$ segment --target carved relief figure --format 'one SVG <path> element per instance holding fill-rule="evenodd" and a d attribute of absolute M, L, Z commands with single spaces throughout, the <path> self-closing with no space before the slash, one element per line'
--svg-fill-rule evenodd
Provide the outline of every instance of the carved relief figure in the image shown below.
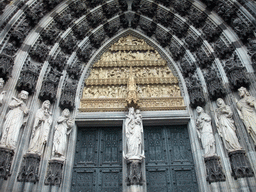
<path fill-rule="evenodd" d="M 6 93 L 6 91 L 2 91 L 0 94 L 0 107 L 3 103 L 3 100 Z M 3 89 L 4 85 L 4 81 L 3 78 L 0 78 L 0 90 Z"/>
<path fill-rule="evenodd" d="M 242 87 L 238 89 L 239 93 L 239 95 L 241 98 L 237 103 L 237 107 L 239 111 L 239 114 L 244 123 L 246 127 L 248 132 L 251 136 L 254 141 L 255 145 L 256 143 L 256 99 L 250 95 L 246 88 Z"/>
<path fill-rule="evenodd" d="M 20 129 L 25 122 L 24 117 L 28 115 L 29 110 L 26 105 L 25 102 L 28 98 L 28 94 L 30 94 L 26 91 L 22 90 L 18 96 L 18 98 L 14 97 L 13 97 L 11 103 L 10 101 L 9 107 L 10 111 L 6 114 L 6 119 L 3 125 L 3 131 L 1 140 L 0 144 L 5 146 L 9 148 L 16 148 L 16 146 L 20 130 Z"/>
<path fill-rule="evenodd" d="M 59 117 L 57 121 L 57 125 L 55 126 L 55 130 L 53 144 L 53 156 L 54 158 L 58 158 L 65 159 L 67 143 L 68 141 L 68 137 L 72 130 L 72 128 L 74 125 L 74 120 L 70 118 L 70 112 L 68 109 L 64 109 L 61 116 Z"/>
<path fill-rule="evenodd" d="M 136 114 L 133 107 L 130 107 L 129 109 L 129 113 L 126 117 L 125 127 L 126 141 L 127 149 L 127 153 L 125 156 L 125 158 L 130 159 L 142 159 L 144 156 L 144 152 L 142 148 L 142 135 L 143 131 L 142 118 L 139 110 L 136 110 Z"/>
<path fill-rule="evenodd" d="M 225 147 L 229 152 L 231 151 L 238 150 L 242 149 L 239 142 L 235 132 L 236 128 L 234 124 L 234 121 L 232 117 L 233 116 L 233 112 L 232 112 L 230 107 L 224 103 L 223 99 L 219 98 L 218 100 L 217 98 L 217 103 L 218 109 L 216 109 L 217 122 L 218 132 L 219 134 L 223 139 Z"/>
<path fill-rule="evenodd" d="M 215 154 L 215 141 L 212 129 L 211 121 L 211 117 L 207 114 L 204 111 L 202 107 L 198 106 L 196 109 L 198 116 L 196 121 L 196 125 L 198 130 L 198 135 L 201 141 L 204 151 L 204 157 L 208 157 L 216 155 Z"/>
<path fill-rule="evenodd" d="M 52 122 L 52 117 L 50 111 L 49 113 L 50 106 L 50 102 L 51 101 L 48 100 L 44 101 L 41 108 L 37 110 L 33 127 L 31 139 L 29 147 L 28 152 L 33 153 L 35 153 L 41 155 L 43 152 L 43 150 L 48 138 L 48 136 Z"/>

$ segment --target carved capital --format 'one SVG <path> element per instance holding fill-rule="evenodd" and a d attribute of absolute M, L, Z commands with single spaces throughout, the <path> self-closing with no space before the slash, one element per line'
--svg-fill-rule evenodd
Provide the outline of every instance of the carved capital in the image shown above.
<path fill-rule="evenodd" d="M 253 169 L 252 169 L 248 159 L 244 150 L 236 150 L 238 151 L 233 151 L 228 153 L 230 160 L 232 171 L 232 175 L 235 179 L 240 178 L 249 177 L 253 177 L 254 175 Z"/>
<path fill-rule="evenodd" d="M 39 169 L 41 157 L 40 155 L 31 153 L 28 153 L 24 155 L 21 168 L 19 173 L 17 179 L 19 182 L 30 182 L 37 183 L 35 182 L 39 181 Z"/>
<path fill-rule="evenodd" d="M 58 160 L 50 160 L 48 164 L 47 175 L 46 173 L 45 181 L 45 185 L 51 185 L 60 186 L 62 181 L 63 169 L 64 161 Z"/>
<path fill-rule="evenodd" d="M 216 156 L 212 156 L 204 159 L 206 167 L 207 176 L 206 180 L 210 183 L 215 182 L 225 181 L 226 179 L 226 177 L 223 171 L 223 169 L 220 161 L 220 157 Z"/>
<path fill-rule="evenodd" d="M 8 179 L 8 178 L 11 174 L 11 166 L 13 158 L 14 152 L 14 150 L 4 147 L 0 146 L 0 178 L 2 178 L 6 180 Z"/>

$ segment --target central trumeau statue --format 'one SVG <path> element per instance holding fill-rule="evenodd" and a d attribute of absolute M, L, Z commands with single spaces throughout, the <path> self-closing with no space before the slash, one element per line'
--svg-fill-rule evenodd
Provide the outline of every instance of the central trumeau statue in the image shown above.
<path fill-rule="evenodd" d="M 147 44 L 143 39 L 139 39 L 130 35 L 125 37 L 120 38 L 118 42 L 113 45 L 109 50 L 102 55 L 101 59 L 94 64 L 89 77 L 85 82 L 85 86 L 83 92 L 83 96 L 80 105 L 80 111 L 88 112 L 99 111 L 126 111 L 128 107 L 134 106 L 132 107 L 140 106 L 141 111 L 150 110 L 184 110 L 185 108 L 183 98 L 181 95 L 178 80 L 172 73 L 166 62 L 155 49 Z"/>

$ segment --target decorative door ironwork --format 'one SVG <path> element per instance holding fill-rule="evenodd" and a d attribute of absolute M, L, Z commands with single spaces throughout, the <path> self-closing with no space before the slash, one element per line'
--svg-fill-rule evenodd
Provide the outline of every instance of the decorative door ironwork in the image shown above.
<path fill-rule="evenodd" d="M 94 192 L 98 191 L 111 192 L 122 192 L 122 128 L 116 128 L 110 127 L 112 128 L 93 128 L 79 129 L 78 131 L 76 151 L 75 159 L 75 163 L 73 169 L 72 187 L 71 192 Z"/>
<path fill-rule="evenodd" d="M 144 127 L 146 166 L 147 192 L 173 192 L 198 191 L 198 189 L 194 167 L 193 157 L 192 156 L 189 138 L 187 128 L 186 126 L 161 126 L 156 127 Z"/>

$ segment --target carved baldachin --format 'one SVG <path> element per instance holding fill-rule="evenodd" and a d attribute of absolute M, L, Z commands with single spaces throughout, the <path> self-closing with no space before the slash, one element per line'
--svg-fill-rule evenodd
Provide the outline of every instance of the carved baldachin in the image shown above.
<path fill-rule="evenodd" d="M 51 185 L 60 186 L 62 181 L 62 177 L 63 173 L 62 173 L 64 162 L 65 161 L 55 160 L 50 160 L 48 166 L 47 173 L 45 179 L 45 185 Z"/>
<path fill-rule="evenodd" d="M 40 155 L 29 153 L 25 155 L 24 155 L 21 168 L 19 173 L 17 179 L 19 182 L 31 182 L 36 183 L 38 180 L 39 182 L 39 173 L 40 159 L 41 159 Z"/>
<path fill-rule="evenodd" d="M 225 181 L 226 179 L 226 177 L 223 171 L 223 169 L 220 161 L 220 157 L 216 156 L 211 156 L 213 157 L 208 157 L 204 159 L 206 166 L 207 177 L 206 179 L 209 183 L 216 182 Z"/>
<path fill-rule="evenodd" d="M 14 150 L 4 147 L 0 147 L 0 178 L 2 178 L 6 180 L 8 179 L 8 178 L 11 174 L 11 166 L 13 158 L 14 152 Z"/>
<path fill-rule="evenodd" d="M 128 174 L 126 179 L 127 183 L 128 186 L 133 185 L 143 185 L 142 168 L 142 161 L 144 160 L 126 160 L 127 166 L 127 174 Z"/>
<path fill-rule="evenodd" d="M 4 54 L 0 54 L 0 78 L 3 78 L 6 82 L 11 76 L 12 71 L 14 63 L 14 62 L 12 57 Z"/>
<path fill-rule="evenodd" d="M 254 175 L 253 169 L 252 169 L 248 159 L 244 150 L 236 150 L 238 151 L 233 151 L 228 154 L 230 159 L 232 170 L 232 175 L 235 179 L 240 178 L 249 177 L 253 177 Z"/>

